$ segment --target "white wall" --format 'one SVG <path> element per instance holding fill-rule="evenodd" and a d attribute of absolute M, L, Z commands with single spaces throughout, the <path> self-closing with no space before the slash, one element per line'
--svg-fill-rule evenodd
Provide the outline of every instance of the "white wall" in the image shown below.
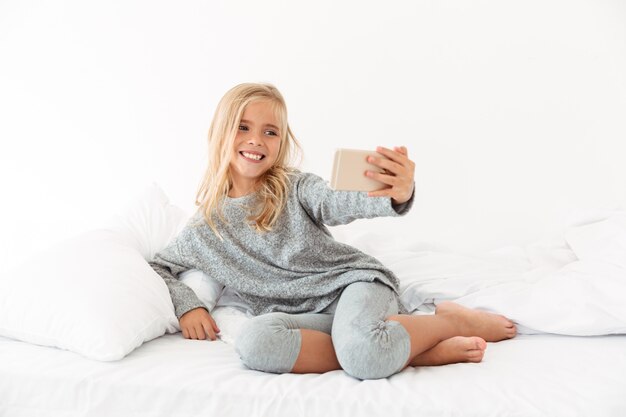
<path fill-rule="evenodd" d="M 303 168 L 328 178 L 334 148 L 406 145 L 416 163 L 417 199 L 415 209 L 404 219 L 371 221 L 371 228 L 405 233 L 460 250 L 482 250 L 532 241 L 561 221 L 570 209 L 602 207 L 626 200 L 626 17 L 626 2 L 605 0 L 513 1 L 396 1 L 318 1 L 314 2 L 264 1 L 40 1 L 0 0 L 0 264 L 3 269 L 18 262 L 28 253 L 96 226 L 153 181 L 161 185 L 175 204 L 191 213 L 197 185 L 204 168 L 206 134 L 215 104 L 227 89 L 243 81 L 270 81 L 280 88 L 288 102 L 291 126 L 305 149 Z"/>

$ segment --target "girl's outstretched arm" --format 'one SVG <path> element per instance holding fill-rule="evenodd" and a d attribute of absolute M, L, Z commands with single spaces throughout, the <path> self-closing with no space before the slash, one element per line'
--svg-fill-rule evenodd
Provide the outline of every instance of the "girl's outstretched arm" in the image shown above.
<path fill-rule="evenodd" d="M 386 189 L 371 193 L 356 191 L 341 191 L 331 189 L 326 182 L 316 175 L 312 174 L 301 174 L 296 183 L 296 192 L 300 203 L 312 219 L 321 224 L 331 226 L 348 224 L 354 220 L 386 216 L 397 216 L 406 214 L 412 206 L 414 190 L 414 171 L 415 165 L 408 157 L 406 148 L 402 147 L 394 151 L 384 148 L 378 148 L 382 158 L 374 158 L 371 164 L 379 166 L 386 170 L 386 174 L 375 174 L 381 177 L 371 177 L 389 185 Z M 382 157 L 389 154 L 389 160 Z"/>

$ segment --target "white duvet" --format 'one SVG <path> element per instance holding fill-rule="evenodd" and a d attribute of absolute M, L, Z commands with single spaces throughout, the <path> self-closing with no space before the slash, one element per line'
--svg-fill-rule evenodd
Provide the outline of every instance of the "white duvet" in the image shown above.
<path fill-rule="evenodd" d="M 413 313 L 431 313 L 440 301 L 453 300 L 463 305 L 503 314 L 517 323 L 520 334 L 548 333 L 582 336 L 626 333 L 626 304 L 623 300 L 626 296 L 626 209 L 585 213 L 557 235 L 524 247 L 508 247 L 480 255 L 458 254 L 426 244 L 409 244 L 399 237 L 395 240 L 366 233 L 334 232 L 337 238 L 375 256 L 396 273 L 401 282 L 401 299 Z M 232 344 L 241 325 L 248 318 L 241 308 L 232 307 L 232 302 L 219 303 L 213 312 L 222 332 L 221 339 Z"/>
<path fill-rule="evenodd" d="M 449 253 L 417 249 L 395 253 L 389 250 L 380 251 L 378 258 L 391 268 L 401 280 L 402 300 L 415 311 L 432 311 L 433 306 L 444 300 L 453 300 L 469 307 L 478 308 L 503 314 L 517 322 L 521 333 L 552 333 L 568 335 L 597 335 L 626 333 L 626 303 L 622 302 L 626 294 L 626 210 L 588 213 L 558 235 L 522 248 L 505 248 L 480 256 L 466 256 Z"/>

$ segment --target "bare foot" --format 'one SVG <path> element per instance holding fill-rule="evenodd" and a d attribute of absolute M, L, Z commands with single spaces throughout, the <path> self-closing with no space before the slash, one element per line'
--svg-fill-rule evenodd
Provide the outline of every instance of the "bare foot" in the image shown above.
<path fill-rule="evenodd" d="M 435 366 L 442 365 L 465 362 L 479 362 L 482 360 L 487 344 L 481 337 L 471 337 L 457 336 L 445 340 L 439 343 L 432 348 L 418 355 L 410 362 L 409 366 Z"/>
<path fill-rule="evenodd" d="M 467 308 L 452 302 L 446 301 L 437 305 L 436 310 L 436 315 L 448 315 L 454 318 L 460 326 L 460 334 L 467 337 L 476 336 L 483 338 L 486 342 L 496 342 L 506 339 L 513 338 L 516 334 L 516 327 L 513 322 L 503 316 L 487 312 Z"/>

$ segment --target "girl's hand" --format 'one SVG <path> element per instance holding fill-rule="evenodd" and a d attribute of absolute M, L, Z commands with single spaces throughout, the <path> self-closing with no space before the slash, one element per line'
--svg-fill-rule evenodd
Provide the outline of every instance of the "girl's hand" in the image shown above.
<path fill-rule="evenodd" d="M 206 339 L 207 337 L 211 340 L 216 340 L 216 334 L 220 331 L 214 320 L 205 308 L 200 307 L 191 310 L 181 316 L 179 322 L 184 338 L 189 339 Z"/>
<path fill-rule="evenodd" d="M 404 203 L 409 200 L 413 192 L 414 184 L 414 177 L 415 163 L 408 158 L 408 152 L 406 147 L 396 147 L 392 150 L 382 147 L 377 147 L 376 151 L 387 158 L 368 156 L 367 161 L 371 164 L 386 170 L 382 173 L 366 170 L 365 175 L 390 186 L 382 190 L 367 193 L 369 197 L 391 197 L 393 204 L 398 205 Z"/>

